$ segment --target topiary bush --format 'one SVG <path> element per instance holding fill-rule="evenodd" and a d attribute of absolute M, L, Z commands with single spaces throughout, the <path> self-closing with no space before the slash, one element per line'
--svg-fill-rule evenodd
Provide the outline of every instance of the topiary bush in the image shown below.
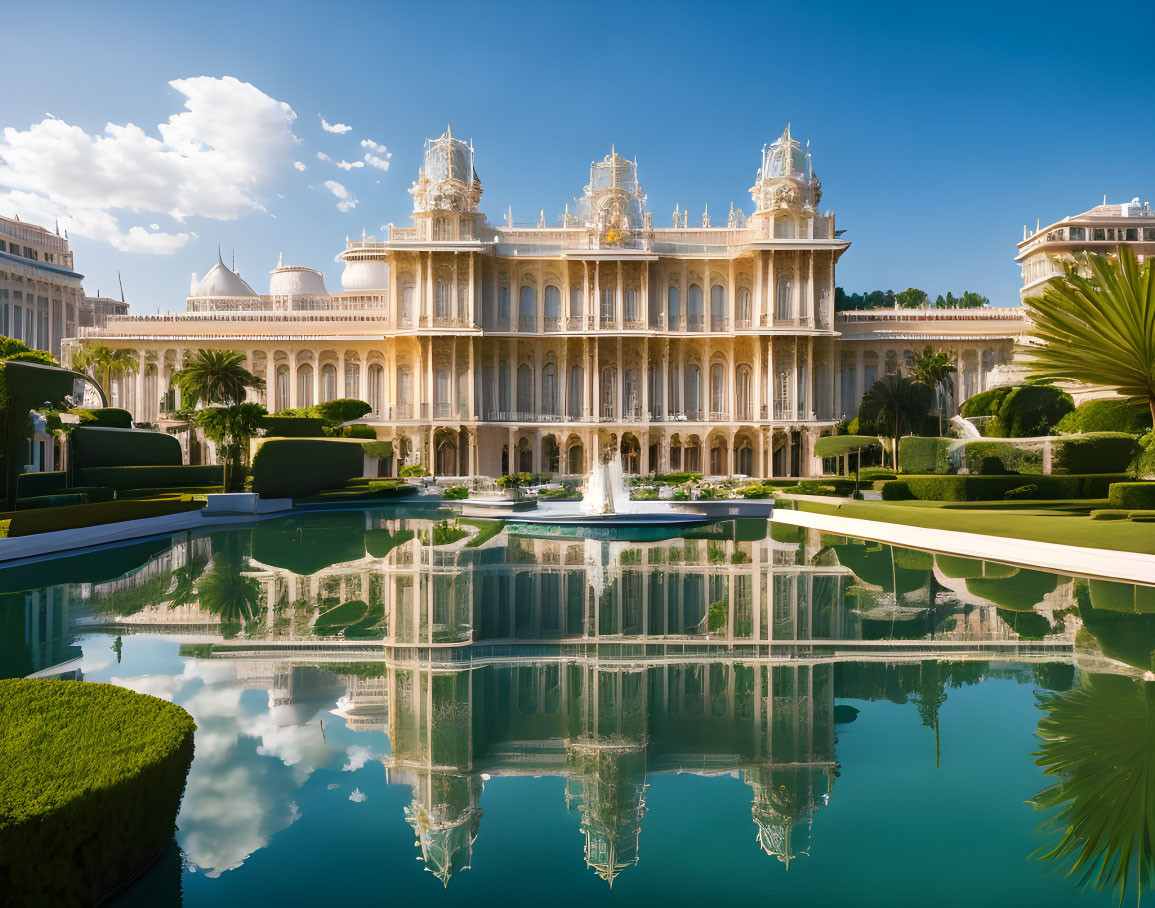
<path fill-rule="evenodd" d="M 469 493 L 467 487 L 463 486 L 454 486 L 446 488 L 442 492 L 442 498 L 445 500 L 462 500 L 467 498 Z"/>
<path fill-rule="evenodd" d="M 899 444 L 898 465 L 901 472 L 919 474 L 945 474 L 951 471 L 949 452 L 952 441 L 945 438 L 908 436 L 900 439 Z"/>
<path fill-rule="evenodd" d="M 892 480 L 884 483 L 881 490 L 883 501 L 895 501 L 912 500 L 916 498 L 906 480 Z"/>
<path fill-rule="evenodd" d="M 982 416 L 996 416 L 1003 401 L 1012 390 L 1012 386 L 1004 386 L 977 393 L 963 402 L 960 408 L 961 415 L 966 418 Z"/>
<path fill-rule="evenodd" d="M 1027 484 L 1006 491 L 1003 496 L 1004 500 L 1030 500 L 1039 498 L 1039 490 L 1037 485 L 1031 484 Z"/>
<path fill-rule="evenodd" d="M 1070 395 L 1054 386 L 1042 384 L 1027 384 L 1014 387 L 1002 400 L 993 419 L 987 421 L 983 432 L 984 436 L 1015 438 L 1042 436 L 1051 433 L 1062 418 L 1074 410 L 1074 402 Z"/>
<path fill-rule="evenodd" d="M 1152 419 L 1150 409 L 1146 402 L 1140 400 L 1118 399 L 1086 400 L 1061 419 L 1055 428 L 1059 432 L 1069 434 L 1105 432 L 1122 432 L 1135 435 L 1142 435 L 1152 431 Z"/>
<path fill-rule="evenodd" d="M 252 490 L 264 498 L 302 498 L 311 496 L 327 489 L 344 489 L 349 480 L 361 475 L 364 460 L 360 444 L 333 439 L 276 439 L 262 443 L 253 459 Z"/>
<path fill-rule="evenodd" d="M 60 680 L 0 680 L 0 857 L 0 905 L 88 906 L 99 902 L 153 861 L 170 842 L 193 753 L 195 724 L 186 711 L 169 702 L 112 685 Z"/>
<path fill-rule="evenodd" d="M 1121 432 L 1097 432 L 1071 438 L 1063 438 L 1052 442 L 1052 473 L 1061 474 L 1116 473 L 1125 471 L 1141 449 L 1137 436 Z"/>
<path fill-rule="evenodd" d="M 75 475 L 87 468 L 131 466 L 179 466 L 183 464 L 181 444 L 175 437 L 168 434 L 144 430 L 79 426 L 69 433 L 70 463 Z"/>
<path fill-rule="evenodd" d="M 1043 474 L 1043 456 L 1041 450 L 1026 450 L 1010 442 L 992 441 L 972 441 L 965 444 L 961 458 L 964 465 L 972 474 L 988 475 L 1023 474 Z"/>
<path fill-rule="evenodd" d="M 319 438 L 324 436 L 325 424 L 324 420 L 319 417 L 279 415 L 262 416 L 258 421 L 258 426 L 263 429 L 266 437 L 289 438 Z"/>
<path fill-rule="evenodd" d="M 1108 495 L 1110 507 L 1114 509 L 1150 509 L 1155 508 L 1155 482 L 1117 482 L 1110 485 Z"/>
<path fill-rule="evenodd" d="M 68 412 L 79 417 L 79 426 L 127 429 L 133 428 L 133 421 L 130 411 L 120 408 L 108 407 L 104 408 L 74 408 Z"/>

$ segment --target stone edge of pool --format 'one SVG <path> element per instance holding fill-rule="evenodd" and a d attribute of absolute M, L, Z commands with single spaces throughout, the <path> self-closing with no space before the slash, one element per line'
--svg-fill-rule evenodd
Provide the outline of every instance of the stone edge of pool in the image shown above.
<path fill-rule="evenodd" d="M 1150 584 L 1155 584 L 1155 555 L 1111 550 L 923 527 L 800 511 L 775 510 L 773 521 L 858 538 L 864 538 L 914 549 L 948 552 L 955 555 L 1042 569 L 1060 574 Z"/>

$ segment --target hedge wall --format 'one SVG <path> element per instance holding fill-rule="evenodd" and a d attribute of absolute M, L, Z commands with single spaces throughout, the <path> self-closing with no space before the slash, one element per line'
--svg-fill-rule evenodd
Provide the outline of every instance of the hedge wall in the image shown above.
<path fill-rule="evenodd" d="M 361 475 L 363 462 L 362 445 L 333 439 L 282 439 L 265 442 L 259 448 L 253 460 L 252 490 L 265 498 L 301 498 L 314 495 L 325 489 L 344 488 L 349 480 Z"/>
<path fill-rule="evenodd" d="M 120 491 L 135 489 L 146 489 L 180 487 L 209 487 L 222 485 L 222 467 L 217 465 L 169 466 L 108 466 L 77 469 L 74 477 L 77 485 L 100 486 Z"/>
<path fill-rule="evenodd" d="M 944 476 L 909 476 L 885 483 L 882 490 L 883 500 L 903 500 L 911 497 L 921 500 L 956 501 L 984 501 L 1003 500 L 1005 493 L 1024 484 L 1023 476 L 1016 475 L 994 475 L 986 476 L 948 475 Z M 1102 498 L 1107 496 L 1111 485 L 1126 477 L 1118 474 L 1097 475 L 1031 476 L 1030 483 L 1038 486 L 1038 500 Z"/>
<path fill-rule="evenodd" d="M 1083 402 L 1073 411 L 1062 418 L 1055 428 L 1061 433 L 1124 432 L 1137 435 L 1146 434 L 1152 430 L 1152 419 L 1150 409 L 1146 402 L 1139 400 L 1115 399 L 1101 399 Z"/>
<path fill-rule="evenodd" d="M 900 439 L 899 444 L 898 462 L 900 470 L 904 473 L 925 474 L 945 474 L 950 472 L 949 450 L 952 442 L 947 438 L 907 436 Z"/>
<path fill-rule="evenodd" d="M 1112 508 L 1129 509 L 1150 509 L 1155 508 L 1155 482 L 1116 482 L 1111 484 L 1109 488 L 1109 503 Z"/>
<path fill-rule="evenodd" d="M 21 473 L 17 479 L 17 496 L 21 498 L 48 495 L 66 490 L 67 484 L 67 471 L 51 471 L 50 472 L 28 473 Z"/>
<path fill-rule="evenodd" d="M 133 421 L 131 413 L 126 409 L 110 407 L 103 408 L 78 408 L 68 411 L 80 417 L 80 426 L 128 429 L 133 428 Z"/>
<path fill-rule="evenodd" d="M 204 501 L 167 500 L 112 501 L 83 504 L 73 506 L 10 512 L 9 537 L 34 535 L 39 533 L 96 526 L 111 523 L 161 516 L 198 509 L 204 506 Z"/>
<path fill-rule="evenodd" d="M 318 417 L 284 416 L 264 416 L 259 419 L 258 423 L 259 427 L 265 430 L 265 436 L 283 438 L 319 438 L 324 436 L 325 421 Z"/>
<path fill-rule="evenodd" d="M 89 496 L 85 493 L 68 490 L 67 491 L 44 495 L 17 498 L 16 505 L 17 510 L 29 510 L 85 504 L 89 503 Z"/>
<path fill-rule="evenodd" d="M 121 466 L 178 466 L 182 464 L 182 450 L 177 438 L 167 434 L 145 430 L 104 428 L 79 426 L 70 433 L 71 464 L 74 471 L 90 468 Z M 101 484 L 84 481 L 88 484 Z"/>
<path fill-rule="evenodd" d="M 0 680 L 0 806 L 0 905 L 86 906 L 95 904 L 152 861 L 169 844 L 193 755 L 195 723 L 185 710 L 169 702 L 111 685 L 59 680 Z"/>
<path fill-rule="evenodd" d="M 1013 473 L 1037 475 L 1043 473 L 1043 458 L 1042 449 L 1026 450 L 1010 442 L 990 441 L 972 441 L 965 445 L 963 455 L 964 466 L 973 474 L 986 475 L 1015 474 Z"/>
<path fill-rule="evenodd" d="M 1122 432 L 1097 432 L 1071 438 L 1063 438 L 1052 443 L 1052 473 L 1061 474 L 1120 473 L 1126 471 L 1140 449 L 1137 436 Z"/>

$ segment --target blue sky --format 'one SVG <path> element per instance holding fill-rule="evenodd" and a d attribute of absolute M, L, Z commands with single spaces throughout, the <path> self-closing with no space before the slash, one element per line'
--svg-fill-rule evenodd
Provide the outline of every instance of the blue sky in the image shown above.
<path fill-rule="evenodd" d="M 1017 301 L 1018 271 L 1012 260 L 1024 223 L 1053 221 L 1101 202 L 1153 197 L 1155 79 L 1150 63 L 1155 4 L 984 3 L 460 4 L 446 0 L 434 4 L 202 3 L 164 8 L 153 3 L 55 4 L 52 15 L 5 16 L 5 89 L 0 95 L 0 213 L 35 220 L 65 214 L 87 291 L 110 293 L 120 269 L 135 313 L 182 310 L 190 275 L 212 266 L 218 243 L 260 293 L 277 258 L 321 268 L 331 289 L 339 289 L 338 254 L 346 236 L 406 222 L 423 140 L 452 123 L 455 135 L 473 138 L 489 219 L 535 221 L 542 207 L 550 224 L 587 180 L 589 162 L 615 147 L 636 160 L 657 226 L 667 226 L 674 205 L 723 216 L 731 201 L 746 208 L 761 147 L 790 122 L 795 136 L 809 141 L 825 198 L 853 246 L 840 262 L 838 282 L 848 290 L 923 288 L 932 294 L 974 288 L 1001 305 Z M 323 129 L 320 117 L 353 128 L 339 134 Z M 164 141 L 157 127 L 179 117 Z M 342 185 L 343 200 L 324 184 Z"/>

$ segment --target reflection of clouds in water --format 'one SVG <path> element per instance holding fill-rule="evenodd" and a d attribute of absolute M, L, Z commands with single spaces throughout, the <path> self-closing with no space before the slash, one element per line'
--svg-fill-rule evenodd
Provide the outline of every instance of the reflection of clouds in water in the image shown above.
<path fill-rule="evenodd" d="M 367 799 L 367 795 L 362 792 L 357 787 L 349 796 L 349 800 L 355 803 L 364 803 Z"/>
<path fill-rule="evenodd" d="M 293 796 L 316 768 L 328 764 L 339 750 L 325 743 L 319 724 L 297 725 L 294 707 L 270 707 L 255 713 L 241 707 L 242 686 L 236 683 L 236 667 L 225 662 L 187 661 L 181 674 L 112 679 L 114 684 L 179 702 L 196 720 L 195 756 L 178 820 L 177 839 L 190 865 L 213 877 L 240 866 L 252 853 L 265 847 L 274 835 L 294 823 L 301 815 Z"/>
<path fill-rule="evenodd" d="M 348 761 L 341 769 L 346 772 L 356 771 L 362 768 L 368 762 L 372 759 L 377 759 L 376 755 L 372 752 L 371 748 L 360 745 L 353 745 L 348 748 L 346 752 Z"/>

